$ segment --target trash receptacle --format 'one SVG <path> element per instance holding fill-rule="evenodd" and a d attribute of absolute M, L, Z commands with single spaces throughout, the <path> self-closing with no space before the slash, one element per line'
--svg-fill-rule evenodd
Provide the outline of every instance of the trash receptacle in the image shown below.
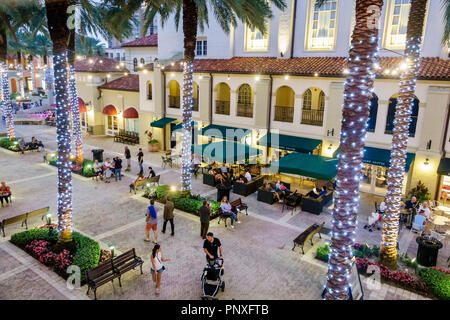
<path fill-rule="evenodd" d="M 92 150 L 93 156 L 93 161 L 98 160 L 98 162 L 103 162 L 103 151 L 105 150 L 101 149 L 94 149 Z"/>
<path fill-rule="evenodd" d="M 440 241 L 435 238 L 427 236 L 416 237 L 416 242 L 418 243 L 417 260 L 418 263 L 423 266 L 428 267 L 436 266 L 437 259 L 438 255 L 438 251 L 444 246 Z"/>
<path fill-rule="evenodd" d="M 217 190 L 217 201 L 222 201 L 223 197 L 226 196 L 227 196 L 228 201 L 230 198 L 230 192 L 231 188 L 226 186 L 223 184 L 219 184 L 216 186 Z"/>

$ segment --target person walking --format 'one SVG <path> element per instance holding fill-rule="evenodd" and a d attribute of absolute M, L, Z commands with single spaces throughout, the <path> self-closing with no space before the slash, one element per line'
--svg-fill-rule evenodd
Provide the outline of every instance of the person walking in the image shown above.
<path fill-rule="evenodd" d="M 206 255 L 206 257 L 207 261 L 216 259 L 218 258 L 223 259 L 223 252 L 222 245 L 219 239 L 218 238 L 214 238 L 214 236 L 212 232 L 207 233 L 207 238 L 204 242 L 203 249 Z M 218 250 L 219 252 L 220 255 L 218 255 Z"/>
<path fill-rule="evenodd" d="M 121 173 L 122 165 L 122 161 L 118 156 L 113 159 L 114 161 L 114 169 L 115 181 L 120 180 L 121 182 Z"/>
<path fill-rule="evenodd" d="M 200 235 L 202 239 L 206 239 L 206 235 L 208 231 L 209 227 L 210 218 L 211 212 L 209 203 L 205 200 L 204 200 L 202 205 L 199 210 L 199 214 L 201 226 Z"/>
<path fill-rule="evenodd" d="M 125 171 L 130 171 L 131 169 L 131 153 L 129 148 L 127 147 L 129 146 L 125 146 L 124 156 L 125 156 L 127 163 L 127 169 L 126 167 Z"/>
<path fill-rule="evenodd" d="M 143 165 L 143 159 L 144 155 L 142 151 L 142 148 L 139 148 L 139 151 L 137 155 L 138 159 L 138 165 L 139 163 L 140 172 L 138 173 L 142 173 L 144 172 Z"/>
<path fill-rule="evenodd" d="M 155 244 L 155 245 L 150 256 L 151 266 L 152 264 L 150 271 L 152 275 L 152 279 L 155 284 L 156 289 L 155 292 L 156 295 L 159 296 L 160 290 L 161 276 L 162 274 L 165 269 L 164 265 L 161 263 L 170 261 L 172 260 L 168 258 L 164 258 L 161 248 L 159 244 Z"/>
<path fill-rule="evenodd" d="M 170 201 L 170 196 L 167 196 L 165 205 L 164 206 L 164 210 L 163 215 L 164 221 L 162 231 L 163 234 L 165 234 L 167 222 L 169 221 L 171 226 L 171 236 L 174 236 L 174 221 L 173 223 L 174 215 L 173 213 L 174 209 L 174 203 Z"/>
<path fill-rule="evenodd" d="M 155 206 L 154 205 L 154 200 L 150 200 L 150 205 L 147 210 L 146 215 L 146 238 L 144 241 L 148 242 L 152 241 L 150 239 L 150 230 L 153 230 L 154 238 L 154 239 L 153 243 L 156 244 L 157 242 L 157 211 Z"/>

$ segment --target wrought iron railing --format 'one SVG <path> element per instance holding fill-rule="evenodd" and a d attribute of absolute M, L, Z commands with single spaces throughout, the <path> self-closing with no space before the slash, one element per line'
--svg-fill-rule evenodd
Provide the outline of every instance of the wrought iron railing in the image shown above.
<path fill-rule="evenodd" d="M 288 122 L 292 123 L 293 122 L 294 112 L 294 107 L 284 106 L 275 106 L 275 115 L 274 119 L 275 121 Z"/>
<path fill-rule="evenodd" d="M 302 111 L 302 115 L 301 124 L 305 124 L 318 126 L 322 126 L 323 122 L 324 110 L 316 110 L 310 109 L 312 110 L 303 109 Z"/>
<path fill-rule="evenodd" d="M 218 114 L 226 115 L 230 115 L 230 101 L 228 101 L 216 100 L 216 109 L 215 113 Z"/>

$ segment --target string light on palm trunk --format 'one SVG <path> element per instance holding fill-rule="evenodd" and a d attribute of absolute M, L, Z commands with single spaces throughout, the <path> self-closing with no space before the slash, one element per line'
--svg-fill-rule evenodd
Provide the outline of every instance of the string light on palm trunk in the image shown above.
<path fill-rule="evenodd" d="M 191 190 L 191 158 L 192 124 L 193 96 L 193 61 L 184 61 L 183 84 L 183 97 L 182 116 L 183 120 L 182 129 L 182 146 L 181 169 L 181 192 L 187 192 Z"/>
<path fill-rule="evenodd" d="M 12 107 L 9 96 L 10 96 L 9 90 L 8 69 L 7 63 L 3 62 L 0 66 L 0 73 L 1 83 L 3 95 L 3 106 L 4 114 L 6 119 L 7 131 L 7 135 L 9 139 L 15 139 L 14 121 L 13 116 L 13 112 Z"/>
<path fill-rule="evenodd" d="M 357 221 L 357 213 L 360 199 L 359 194 L 359 185 L 361 178 L 363 151 L 366 135 L 366 128 L 369 112 L 369 104 L 373 89 L 373 84 L 375 76 L 375 66 L 377 53 L 378 33 L 377 27 L 368 28 L 368 5 L 374 5 L 382 8 L 383 0 L 374 0 L 372 1 L 356 1 L 356 22 L 352 37 L 352 44 L 350 49 L 347 67 L 347 78 L 344 89 L 344 101 L 342 113 L 340 145 L 341 151 L 338 157 L 335 196 L 335 205 L 332 215 L 332 234 L 328 266 L 327 281 L 324 298 L 329 299 L 345 300 L 349 298 L 350 282 L 350 275 L 352 263 Z"/>
<path fill-rule="evenodd" d="M 67 231 L 72 232 L 72 169 L 71 171 L 72 164 L 70 159 L 71 147 L 70 115 L 68 102 L 69 98 L 67 87 L 68 87 L 67 54 L 65 52 L 54 55 L 54 77 L 56 97 L 56 112 L 57 118 L 56 122 L 57 132 L 57 146 L 58 154 L 57 158 L 58 178 L 58 231 Z"/>
<path fill-rule="evenodd" d="M 79 109 L 78 97 L 76 85 L 76 75 L 74 65 L 70 63 L 69 68 L 70 68 L 68 80 L 69 96 L 69 100 L 71 105 L 74 136 L 76 152 L 76 160 L 78 164 L 82 164 L 83 160 L 83 144 L 82 139 L 80 118 Z"/>

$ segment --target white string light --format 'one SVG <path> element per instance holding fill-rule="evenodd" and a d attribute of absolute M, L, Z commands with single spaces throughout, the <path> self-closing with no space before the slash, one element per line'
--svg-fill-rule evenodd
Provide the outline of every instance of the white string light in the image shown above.
<path fill-rule="evenodd" d="M 9 88 L 8 71 L 8 66 L 6 62 L 2 62 L 0 66 L 0 71 L 1 75 L 0 75 L 2 83 L 3 101 L 3 106 L 4 114 L 6 119 L 7 131 L 8 129 L 7 135 L 9 139 L 15 139 L 15 135 L 13 115 L 12 105 L 11 105 Z"/>
<path fill-rule="evenodd" d="M 76 74 L 74 64 L 69 64 L 68 86 L 69 94 L 69 99 L 71 107 L 72 115 L 73 130 L 73 134 L 75 142 L 75 151 L 76 160 L 78 164 L 83 164 L 83 143 L 82 139 L 80 118 L 78 98 L 77 90 L 76 85 Z"/>
<path fill-rule="evenodd" d="M 183 94 L 182 119 L 183 119 L 182 128 L 182 146 L 181 169 L 181 192 L 190 192 L 192 188 L 191 185 L 191 161 L 192 127 L 193 94 L 193 61 L 184 62 Z"/>

